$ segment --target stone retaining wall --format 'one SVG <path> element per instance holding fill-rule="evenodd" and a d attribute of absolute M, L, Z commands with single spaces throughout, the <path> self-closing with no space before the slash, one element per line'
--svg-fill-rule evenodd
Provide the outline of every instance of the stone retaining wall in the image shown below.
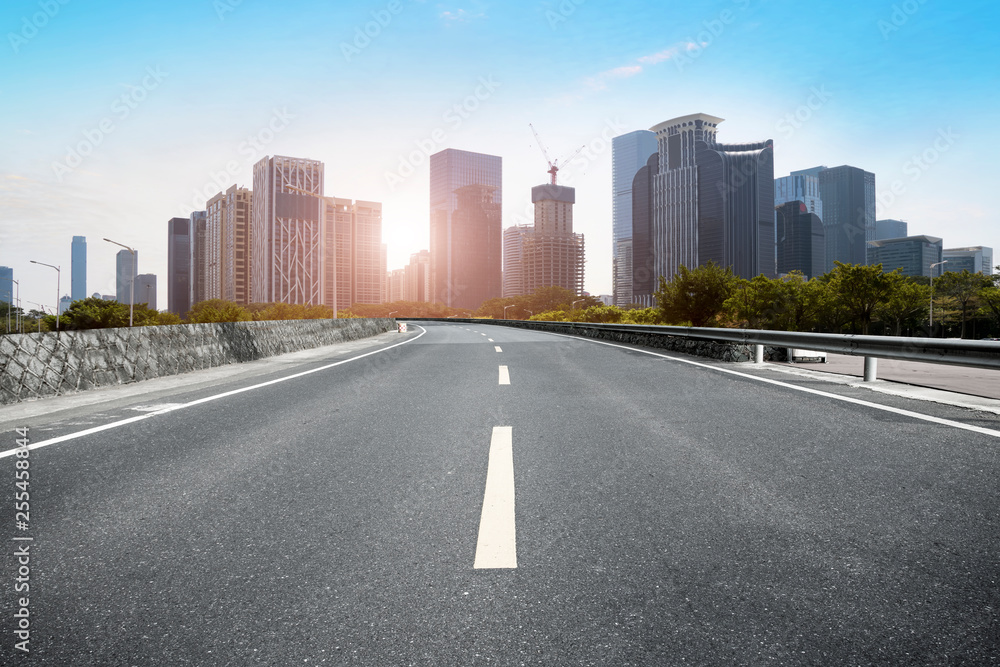
<path fill-rule="evenodd" d="M 84 330 L 0 336 L 0 404 L 11 404 L 25 400 L 132 382 L 234 363 L 240 363 L 296 351 L 372 336 L 396 329 L 392 319 L 353 319 L 292 320 L 159 326 Z"/>

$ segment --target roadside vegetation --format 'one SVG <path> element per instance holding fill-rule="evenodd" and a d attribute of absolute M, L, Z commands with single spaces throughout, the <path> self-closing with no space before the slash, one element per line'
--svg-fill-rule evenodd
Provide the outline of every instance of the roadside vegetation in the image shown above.
<path fill-rule="evenodd" d="M 151 309 L 144 303 L 133 307 L 134 327 L 194 323 L 342 318 L 470 318 L 720 327 L 835 333 L 976 338 L 1000 337 L 1000 269 L 992 277 L 968 272 L 947 272 L 933 281 L 933 332 L 929 328 L 932 289 L 929 278 L 902 276 L 898 271 L 884 272 L 881 265 L 868 266 L 837 263 L 833 271 L 809 280 L 797 273 L 774 279 L 758 276 L 749 280 L 735 277 L 730 270 L 711 263 L 692 269 L 682 266 L 671 280 L 660 278 L 655 307 L 634 304 L 627 307 L 607 306 L 593 296 L 579 296 L 561 287 L 543 287 L 529 295 L 490 299 L 474 310 L 452 308 L 440 303 L 398 301 L 384 304 L 356 304 L 335 314 L 329 307 L 278 303 L 242 304 L 216 299 L 196 303 L 183 319 L 173 313 Z M 75 330 L 129 326 L 129 305 L 93 297 L 74 302 L 58 321 L 60 330 Z M 55 330 L 55 316 L 34 310 L 22 313 L 24 333 Z M 15 330 L 18 310 L 0 301 L 0 331 Z"/>

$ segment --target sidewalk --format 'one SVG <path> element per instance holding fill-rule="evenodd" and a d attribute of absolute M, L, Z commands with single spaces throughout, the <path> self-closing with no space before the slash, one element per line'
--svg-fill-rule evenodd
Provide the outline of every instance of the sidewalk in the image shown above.
<path fill-rule="evenodd" d="M 1000 371 L 917 362 L 882 359 L 878 359 L 878 380 L 885 380 L 932 388 L 969 395 L 1000 400 Z M 804 362 L 792 364 L 785 362 L 768 362 L 775 365 L 788 366 L 813 371 L 859 377 L 863 377 L 864 358 L 845 355 L 827 354 L 828 363 Z"/>

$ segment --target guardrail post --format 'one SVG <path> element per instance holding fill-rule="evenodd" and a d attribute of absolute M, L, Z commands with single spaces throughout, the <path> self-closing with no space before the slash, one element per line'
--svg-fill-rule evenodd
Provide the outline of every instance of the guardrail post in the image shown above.
<path fill-rule="evenodd" d="M 864 382 L 874 382 L 877 378 L 877 363 L 878 359 L 875 357 L 870 357 L 866 356 L 864 359 Z"/>
<path fill-rule="evenodd" d="M 764 361 L 764 346 L 761 344 L 754 344 L 754 363 L 758 364 L 762 364 Z"/>

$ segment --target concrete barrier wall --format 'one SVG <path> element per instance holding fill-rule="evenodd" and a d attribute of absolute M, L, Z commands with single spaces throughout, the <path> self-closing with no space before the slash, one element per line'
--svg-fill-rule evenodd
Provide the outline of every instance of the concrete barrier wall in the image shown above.
<path fill-rule="evenodd" d="M 235 363 L 240 363 L 296 351 L 372 336 L 396 329 L 392 319 L 334 319 L 330 320 L 293 320 L 179 325 L 85 330 L 0 336 L 0 404 L 11 404 L 30 399 L 122 384 Z"/>

